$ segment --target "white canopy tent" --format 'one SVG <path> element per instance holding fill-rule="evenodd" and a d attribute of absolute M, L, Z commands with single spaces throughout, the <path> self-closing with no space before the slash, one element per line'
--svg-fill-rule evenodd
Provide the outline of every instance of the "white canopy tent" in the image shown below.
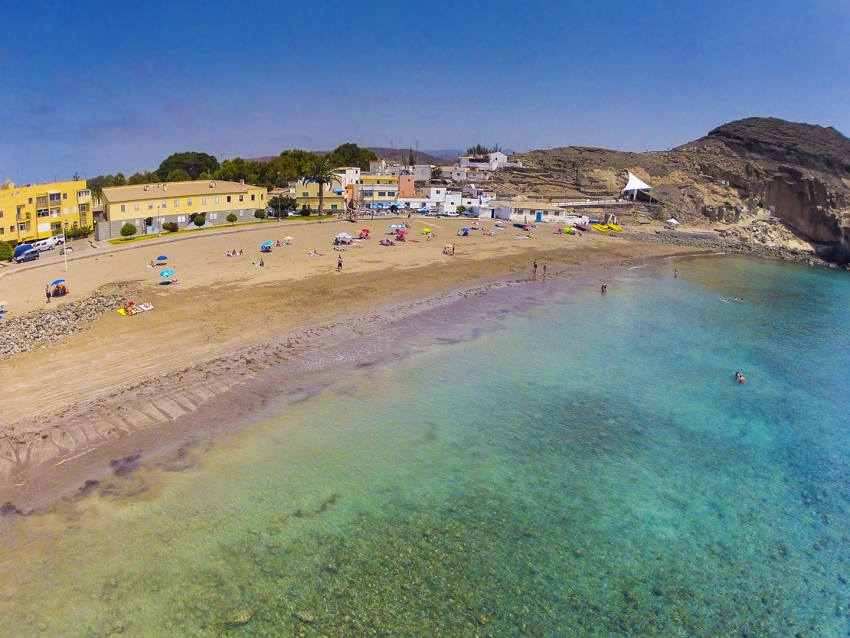
<path fill-rule="evenodd" d="M 667 220 L 667 223 L 672 225 L 677 226 L 681 223 L 674 218 L 671 218 Z"/>
<path fill-rule="evenodd" d="M 631 195 L 632 200 L 636 199 L 637 193 L 639 191 L 643 191 L 650 190 L 652 187 L 633 174 L 629 171 L 627 171 L 629 179 L 626 185 L 621 192 Z"/>

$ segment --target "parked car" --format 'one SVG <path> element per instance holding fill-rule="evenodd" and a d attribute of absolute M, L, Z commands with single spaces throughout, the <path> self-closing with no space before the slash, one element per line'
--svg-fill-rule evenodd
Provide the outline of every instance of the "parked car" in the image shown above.
<path fill-rule="evenodd" d="M 12 260 L 17 260 L 17 258 L 26 252 L 32 249 L 33 245 L 29 243 L 25 243 L 27 244 L 22 244 L 15 247 L 14 250 Z"/>
<path fill-rule="evenodd" d="M 63 241 L 61 236 L 53 236 L 48 238 L 36 241 L 33 245 L 33 248 L 36 248 L 41 251 L 52 250 Z"/>
<path fill-rule="evenodd" d="M 445 217 L 459 217 L 460 215 L 459 213 L 455 212 L 444 212 L 443 215 Z"/>
<path fill-rule="evenodd" d="M 32 248 L 28 250 L 14 259 L 15 263 L 21 263 L 28 262 L 34 260 L 38 260 L 40 257 L 40 250 L 36 248 Z"/>

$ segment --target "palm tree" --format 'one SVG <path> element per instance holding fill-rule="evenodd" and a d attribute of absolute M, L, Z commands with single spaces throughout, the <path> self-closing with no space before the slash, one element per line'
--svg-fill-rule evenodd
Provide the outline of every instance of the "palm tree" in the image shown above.
<path fill-rule="evenodd" d="M 319 208 L 318 213 L 323 215 L 323 197 L 324 185 L 334 182 L 335 177 L 336 167 L 327 155 L 323 156 L 316 156 L 307 161 L 302 171 L 302 183 L 313 182 L 318 184 Z"/>

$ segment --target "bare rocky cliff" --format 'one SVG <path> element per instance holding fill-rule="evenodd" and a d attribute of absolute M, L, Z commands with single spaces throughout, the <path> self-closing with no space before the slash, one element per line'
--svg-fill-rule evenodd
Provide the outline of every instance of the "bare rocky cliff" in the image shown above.
<path fill-rule="evenodd" d="M 658 204 L 637 204 L 633 213 L 667 219 L 671 216 L 692 225 L 718 227 L 769 214 L 787 227 L 789 235 L 810 242 L 822 257 L 843 263 L 850 263 L 850 140 L 835 129 L 768 118 L 749 118 L 718 127 L 702 138 L 665 152 L 629 153 L 594 148 L 568 147 L 521 154 L 525 169 L 500 170 L 493 176 L 492 185 L 500 196 L 522 195 L 536 199 L 561 200 L 579 197 L 612 197 L 618 195 L 624 183 L 625 170 L 629 170 L 651 184 Z"/>

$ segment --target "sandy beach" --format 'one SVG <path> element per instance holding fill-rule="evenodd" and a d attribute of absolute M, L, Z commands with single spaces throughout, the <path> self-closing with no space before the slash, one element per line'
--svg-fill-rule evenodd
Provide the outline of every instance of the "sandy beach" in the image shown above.
<path fill-rule="evenodd" d="M 391 224 L 406 221 L 386 218 L 354 223 L 333 220 L 291 223 L 268 222 L 240 232 L 206 232 L 112 247 L 107 244 L 76 253 L 65 271 L 62 259 L 52 254 L 33 267 L 2 270 L 0 293 L 12 317 L 83 299 L 99 290 L 120 284 L 135 303 L 151 302 L 156 309 L 130 317 L 108 311 L 89 328 L 56 343 L 5 359 L 0 370 L 0 384 L 4 389 L 0 436 L 0 502 L 40 477 L 42 487 L 61 494 L 63 486 L 43 477 L 56 465 L 75 458 L 95 448 L 108 447 L 129 434 L 154 431 L 159 445 L 176 429 L 161 426 L 197 414 L 204 405 L 222 402 L 221 395 L 273 366 L 371 330 L 385 320 L 397 320 L 452 298 L 504 282 L 531 279 L 533 260 L 548 266 L 549 276 L 604 276 L 606 268 L 665 256 L 699 254 L 697 249 L 639 243 L 594 233 L 578 236 L 558 235 L 545 223 L 527 239 L 518 239 L 519 229 L 509 227 L 489 237 L 473 230 L 467 238 L 456 234 L 469 220 L 415 219 L 407 242 L 388 247 L 378 245 Z M 65 278 L 72 294 L 47 306 L 44 300 L 44 285 L 57 278 Z M 356 236 L 361 228 L 369 228 L 373 238 L 334 252 L 333 237 L 343 231 Z M 291 244 L 260 255 L 261 242 L 282 240 L 292 235 Z M 174 269 L 179 285 L 162 286 L 159 274 L 163 268 Z M 168 255 L 167 266 L 152 268 L 148 265 L 160 254 Z M 429 242 L 420 230 L 427 226 L 436 235 Z M 455 244 L 454 256 L 442 253 L 446 244 Z M 232 249 L 243 250 L 241 258 L 224 256 Z M 337 257 L 343 256 L 343 272 L 337 272 Z"/>

